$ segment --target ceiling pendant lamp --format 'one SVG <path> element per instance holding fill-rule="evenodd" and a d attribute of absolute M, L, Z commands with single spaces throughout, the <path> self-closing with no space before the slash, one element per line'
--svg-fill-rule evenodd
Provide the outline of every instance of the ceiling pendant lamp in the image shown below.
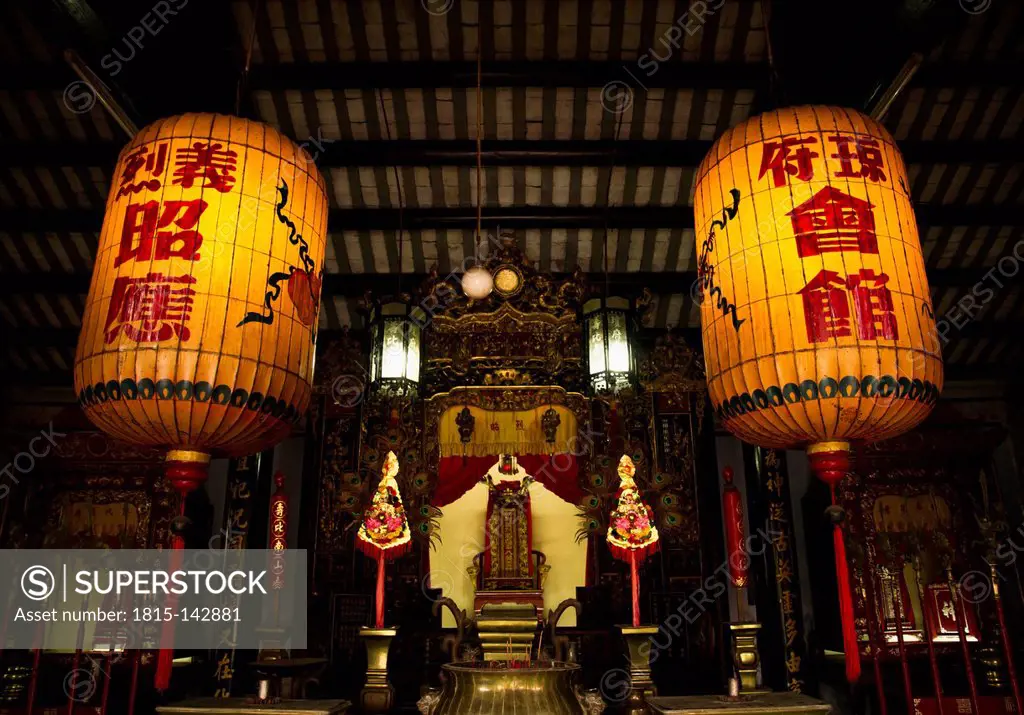
<path fill-rule="evenodd" d="M 477 143 L 476 199 L 477 203 L 476 250 L 474 260 L 480 260 L 480 250 L 482 230 L 482 196 L 481 192 L 482 162 L 481 128 L 483 109 L 481 84 L 482 74 L 482 59 L 478 52 L 478 66 L 476 143 Z M 472 300 L 483 300 L 491 294 L 494 286 L 493 276 L 484 266 L 477 264 L 466 271 L 463 275 L 461 283 L 464 294 Z"/>
<path fill-rule="evenodd" d="M 392 300 L 372 306 L 370 313 L 371 357 L 370 368 L 371 386 L 389 396 L 403 396 L 415 394 L 418 388 L 420 367 L 421 329 L 426 317 L 422 309 L 400 300 Z"/>
<path fill-rule="evenodd" d="M 493 278 L 490 272 L 484 266 L 474 266 L 464 273 L 461 283 L 463 291 L 468 297 L 474 300 L 482 300 L 489 296 L 493 289 Z"/>
<path fill-rule="evenodd" d="M 595 394 L 608 393 L 615 394 L 633 385 L 634 369 L 634 359 L 631 343 L 633 317 L 629 299 L 617 296 L 590 299 L 583 306 L 584 325 L 585 329 L 589 372 L 591 387 Z"/>

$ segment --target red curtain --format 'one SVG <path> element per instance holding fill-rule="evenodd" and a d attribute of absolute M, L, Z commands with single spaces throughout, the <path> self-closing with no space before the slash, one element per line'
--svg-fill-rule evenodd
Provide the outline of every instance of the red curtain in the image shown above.
<path fill-rule="evenodd" d="M 433 506 L 440 508 L 452 503 L 468 491 L 479 482 L 490 468 L 497 460 L 497 456 L 472 457 L 452 456 L 439 459 L 438 482 L 431 502 Z"/>
<path fill-rule="evenodd" d="M 543 485 L 563 500 L 576 505 L 584 497 L 579 485 L 578 469 L 576 457 L 568 453 L 559 453 L 551 456 L 545 455 L 525 455 L 517 457 L 519 465 L 539 483 Z"/>
<path fill-rule="evenodd" d="M 524 455 L 516 457 L 520 468 L 564 501 L 575 504 L 582 499 L 583 493 L 579 486 L 576 456 L 566 453 L 551 455 Z M 433 506 L 440 508 L 455 501 L 478 483 L 499 457 L 495 455 L 482 457 L 462 456 L 443 457 L 439 460 L 438 481 L 432 501 Z"/>

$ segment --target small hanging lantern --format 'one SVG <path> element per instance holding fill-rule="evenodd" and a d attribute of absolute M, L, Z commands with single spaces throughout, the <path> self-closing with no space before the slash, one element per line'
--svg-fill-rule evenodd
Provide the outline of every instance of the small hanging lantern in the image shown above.
<path fill-rule="evenodd" d="M 370 315 L 371 354 L 371 385 L 389 394 L 403 394 L 415 392 L 419 383 L 421 330 L 425 316 L 423 310 L 400 301 L 392 301 L 373 306 Z"/>
<path fill-rule="evenodd" d="M 633 385 L 634 378 L 634 358 L 631 345 L 632 321 L 631 303 L 628 299 L 614 296 L 589 300 L 584 305 L 584 321 L 586 332 L 591 387 L 594 392 L 607 392 L 616 393 Z"/>

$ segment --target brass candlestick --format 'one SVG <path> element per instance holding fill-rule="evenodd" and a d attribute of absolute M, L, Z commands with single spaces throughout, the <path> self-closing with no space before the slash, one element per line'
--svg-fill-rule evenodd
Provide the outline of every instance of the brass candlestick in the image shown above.
<path fill-rule="evenodd" d="M 642 715 L 650 712 L 646 704 L 646 698 L 655 696 L 656 692 L 650 672 L 650 647 L 644 648 L 644 643 L 649 643 L 651 637 L 660 629 L 656 626 L 618 626 L 627 645 L 629 658 L 630 692 L 623 706 L 622 712 L 628 715 Z"/>
<path fill-rule="evenodd" d="M 381 713 L 389 711 L 394 701 L 394 689 L 387 677 L 388 653 L 392 639 L 397 635 L 397 628 L 376 628 L 362 627 L 359 634 L 364 640 L 367 651 L 367 665 L 366 682 L 360 694 L 361 710 L 366 713 Z"/>
<path fill-rule="evenodd" d="M 759 632 L 762 625 L 756 622 L 734 622 L 726 624 L 732 639 L 732 649 L 733 661 L 739 682 L 740 693 L 751 695 L 767 693 L 769 689 L 760 687 L 758 682 L 759 654 L 757 642 Z"/>

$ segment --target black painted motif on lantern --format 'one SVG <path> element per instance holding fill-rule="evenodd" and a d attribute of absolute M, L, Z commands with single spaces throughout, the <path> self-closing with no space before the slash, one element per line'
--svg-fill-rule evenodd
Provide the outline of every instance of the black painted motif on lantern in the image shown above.
<path fill-rule="evenodd" d="M 737 332 L 747 318 L 740 319 L 737 314 L 736 305 L 723 295 L 721 287 L 714 283 L 714 268 L 710 263 L 710 253 L 714 250 L 716 229 L 724 229 L 729 221 L 735 217 L 738 211 L 740 196 L 739 190 L 734 187 L 729 191 L 732 198 L 732 205 L 723 208 L 720 219 L 713 220 L 706 240 L 702 243 L 698 266 L 697 282 L 699 290 L 697 298 L 698 303 L 702 302 L 705 290 L 708 295 L 716 300 L 716 308 L 722 311 L 724 315 L 732 314 L 732 325 Z"/>
<path fill-rule="evenodd" d="M 309 245 L 290 218 L 281 211 L 287 206 L 289 194 L 287 182 L 282 179 L 279 187 L 280 201 L 276 206 L 276 218 L 289 229 L 288 242 L 299 247 L 299 257 L 303 268 L 289 266 L 287 271 L 272 273 L 268 280 L 269 289 L 265 295 L 264 304 L 266 312 L 248 312 L 236 327 L 252 322 L 273 325 L 274 319 L 273 303 L 281 296 L 282 282 L 286 281 L 301 322 L 307 325 L 312 325 L 319 297 L 322 273 L 318 276 L 314 274 L 315 264 L 308 252 Z M 315 331 L 311 331 L 311 335 L 315 337 Z"/>

